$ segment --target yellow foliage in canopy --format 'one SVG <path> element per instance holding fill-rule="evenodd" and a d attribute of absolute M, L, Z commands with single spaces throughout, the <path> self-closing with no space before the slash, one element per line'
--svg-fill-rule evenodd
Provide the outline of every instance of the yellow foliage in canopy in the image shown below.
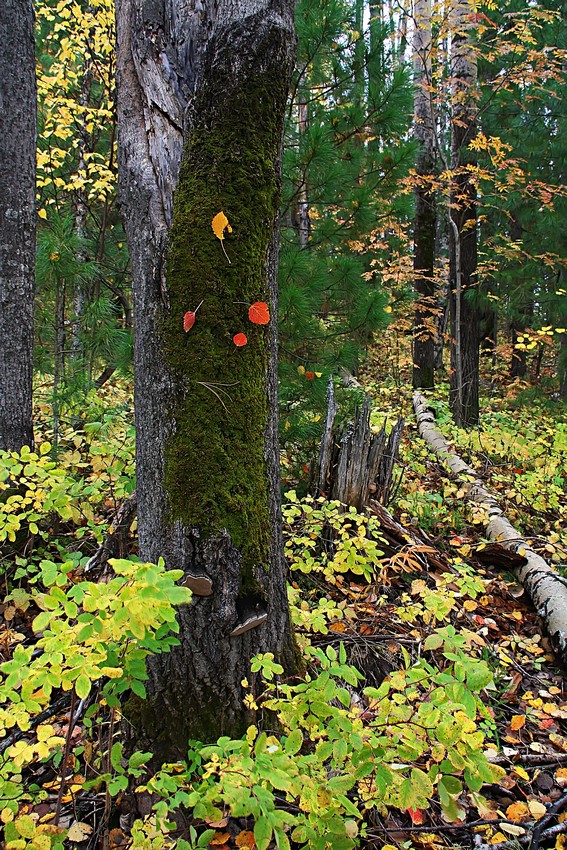
<path fill-rule="evenodd" d="M 36 7 L 36 25 L 42 50 L 38 65 L 39 133 L 37 163 L 37 184 L 42 204 L 51 204 L 80 190 L 88 202 L 104 202 L 113 196 L 115 189 L 115 112 L 114 107 L 115 43 L 114 0 L 78 0 L 40 0 Z"/>

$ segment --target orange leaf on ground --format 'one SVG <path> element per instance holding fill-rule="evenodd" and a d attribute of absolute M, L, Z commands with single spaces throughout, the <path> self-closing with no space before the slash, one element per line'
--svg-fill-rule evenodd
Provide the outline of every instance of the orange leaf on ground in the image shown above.
<path fill-rule="evenodd" d="M 269 323 L 270 315 L 268 305 L 264 302 L 260 301 L 252 304 L 249 309 L 248 314 L 250 321 L 256 324 L 264 325 Z"/>
<path fill-rule="evenodd" d="M 511 718 L 510 727 L 513 731 L 517 731 L 523 727 L 526 721 L 525 715 L 516 715 Z"/>
<path fill-rule="evenodd" d="M 221 833 L 217 832 L 214 837 L 210 839 L 209 844 L 213 846 L 217 846 L 226 844 L 230 838 L 230 834 L 227 832 L 223 832 Z"/>
<path fill-rule="evenodd" d="M 236 845 L 242 850 L 256 850 L 256 845 L 254 839 L 254 832 L 247 830 L 243 830 L 236 836 L 235 841 Z"/>
<path fill-rule="evenodd" d="M 416 810 L 408 807 L 408 813 L 414 825 L 421 825 L 423 822 L 423 812 L 420 810 Z"/>
<path fill-rule="evenodd" d="M 520 822 L 530 819 L 531 815 L 527 805 L 522 802 L 515 802 L 506 808 L 506 818 L 511 821 Z"/>
<path fill-rule="evenodd" d="M 236 346 L 238 347 L 242 347 L 246 345 L 248 341 L 247 336 L 243 333 L 238 333 L 233 337 L 233 341 Z"/>

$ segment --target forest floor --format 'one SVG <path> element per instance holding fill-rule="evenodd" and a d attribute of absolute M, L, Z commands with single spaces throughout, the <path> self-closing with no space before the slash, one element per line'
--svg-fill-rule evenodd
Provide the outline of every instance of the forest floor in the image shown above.
<path fill-rule="evenodd" d="M 478 688 L 486 714 L 480 724 L 486 758 L 503 769 L 499 780 L 483 785 L 482 796 L 469 789 L 430 798 L 427 806 L 369 806 L 360 834 L 363 846 L 388 848 L 471 846 L 565 848 L 567 829 L 567 684 L 541 623 L 504 554 L 485 541 L 483 511 L 468 504 L 460 487 L 445 474 L 418 435 L 408 385 L 372 380 L 370 369 L 363 383 L 373 400 L 372 421 L 377 427 L 404 415 L 406 425 L 396 474 L 399 480 L 389 510 L 408 536 L 395 544 L 380 526 L 380 517 L 340 512 L 324 502 L 290 494 L 284 502 L 286 549 L 292 571 L 291 606 L 301 646 L 346 648 L 348 661 L 363 672 L 366 685 L 377 690 L 385 680 L 409 701 L 420 698 L 405 678 L 416 661 L 425 661 L 438 677 L 451 665 L 458 679 L 459 652 L 470 655 L 490 670 L 490 685 Z M 67 574 L 81 576 L 85 563 L 107 531 L 112 515 L 134 489 L 133 414 L 125 391 L 108 388 L 87 400 L 85 420 L 62 421 L 55 458 L 52 439 L 45 443 L 52 427 L 49 398 L 39 402 L 38 453 L 31 459 L 3 460 L 0 481 L 19 481 L 21 500 L 9 510 L 2 502 L 0 524 L 4 537 L 4 596 L 0 634 L 3 661 L 14 657 L 14 647 L 33 643 L 34 592 L 48 581 L 55 564 L 66 558 Z M 430 395 L 440 430 L 479 473 L 530 545 L 567 576 L 567 410 L 526 385 L 519 383 L 484 398 L 481 427 L 467 433 L 453 427 L 442 390 Z M 102 846 L 109 848 L 128 846 L 128 836 L 110 819 L 112 808 L 107 790 L 82 796 L 82 789 L 108 728 L 94 741 L 92 725 L 79 716 L 70 731 L 68 703 L 48 715 L 50 734 L 72 740 L 73 778 L 61 784 L 57 759 L 46 767 L 39 748 L 25 769 L 25 781 L 37 799 L 21 798 L 19 812 L 37 822 L 77 828 L 67 838 L 80 847 L 95 847 L 102 812 L 108 827 Z M 236 820 L 218 828 L 210 847 L 253 847 L 252 834 Z M 371 718 L 378 712 L 379 690 L 375 701 L 353 688 L 351 709 Z M 9 844 L 8 850 L 48 850 L 39 840 Z M 31 740 L 18 732 L 4 752 Z M 302 488 L 288 473 L 292 466 L 288 458 L 286 489 Z M 99 753 L 97 757 L 112 773 L 112 758 Z M 14 806 L 2 810 L 4 823 L 12 821 Z M 470 681 L 467 667 L 459 678 Z"/>
<path fill-rule="evenodd" d="M 398 471 L 400 478 L 390 509 L 395 519 L 409 531 L 407 544 L 383 560 L 377 581 L 350 580 L 328 569 L 313 594 L 335 599 L 346 615 L 333 614 L 326 635 L 312 635 L 313 642 L 325 645 L 346 642 L 351 662 L 365 673 L 368 683 L 406 667 L 422 653 L 443 670 L 445 646 L 431 636 L 436 627 L 449 625 L 490 667 L 495 681 L 481 696 L 492 720 L 486 751 L 489 760 L 505 769 L 504 777 L 483 787 L 483 801 L 473 794 L 459 796 L 458 823 L 447 823 L 447 807 L 433 800 L 427 810 L 388 810 L 367 830 L 367 840 L 383 847 L 444 846 L 553 847 L 564 850 L 567 824 L 567 720 L 567 684 L 544 628 L 522 586 L 515 579 L 512 562 L 485 538 L 486 511 L 466 501 L 464 490 L 443 469 L 420 437 L 411 406 L 412 390 L 407 386 L 377 382 L 367 375 L 363 387 L 374 398 L 372 420 L 377 427 L 402 415 L 406 421 Z M 518 381 L 483 397 L 481 426 L 469 432 L 454 427 L 447 405 L 447 386 L 427 395 L 429 404 L 436 412 L 437 427 L 498 499 L 512 523 L 534 549 L 567 578 L 567 411 L 524 382 Z M 471 585 L 458 580 L 470 575 Z M 296 553 L 300 570 L 303 559 Z"/>

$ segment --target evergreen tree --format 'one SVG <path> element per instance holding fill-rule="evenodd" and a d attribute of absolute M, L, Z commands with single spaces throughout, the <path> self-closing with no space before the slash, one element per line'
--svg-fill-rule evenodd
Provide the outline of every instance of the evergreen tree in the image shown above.
<path fill-rule="evenodd" d="M 296 8 L 298 52 L 285 140 L 282 239 L 280 271 L 280 361 L 283 433 L 290 442 L 321 430 L 312 414 L 323 407 L 328 373 L 345 369 L 355 373 L 374 332 L 387 324 L 388 289 L 382 282 L 401 248 L 395 222 L 409 219 L 411 198 L 399 195 L 399 182 L 412 165 L 413 151 L 406 139 L 411 112 L 411 90 L 408 67 L 398 62 L 391 48 L 391 32 L 374 16 L 365 32 L 361 29 L 365 14 L 360 0 L 300 0 Z"/>

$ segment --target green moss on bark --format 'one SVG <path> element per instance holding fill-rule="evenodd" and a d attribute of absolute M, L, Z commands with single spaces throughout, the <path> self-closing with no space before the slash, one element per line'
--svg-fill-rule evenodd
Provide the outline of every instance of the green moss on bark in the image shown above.
<path fill-rule="evenodd" d="M 160 335 L 168 366 L 178 385 L 179 397 L 171 412 L 176 430 L 166 450 L 165 485 L 168 493 L 172 518 L 212 536 L 225 527 L 243 556 L 243 589 L 255 589 L 254 576 L 259 567 L 267 567 L 271 529 L 268 507 L 268 478 L 264 455 L 264 435 L 269 412 L 265 383 L 269 354 L 269 327 L 252 324 L 248 317 L 248 304 L 258 300 L 269 301 L 265 264 L 279 202 L 279 183 L 275 166 L 278 157 L 286 86 L 280 75 L 250 74 L 246 82 L 235 84 L 221 71 L 222 61 L 207 79 L 207 85 L 193 111 L 198 119 L 186 145 L 175 200 L 167 269 L 167 286 L 170 305 L 161 323 Z M 230 263 L 211 227 L 212 218 L 222 209 L 234 231 L 223 241 Z M 183 332 L 183 315 L 194 308 L 203 301 L 192 330 Z M 245 332 L 249 344 L 237 349 L 233 336 Z"/>

